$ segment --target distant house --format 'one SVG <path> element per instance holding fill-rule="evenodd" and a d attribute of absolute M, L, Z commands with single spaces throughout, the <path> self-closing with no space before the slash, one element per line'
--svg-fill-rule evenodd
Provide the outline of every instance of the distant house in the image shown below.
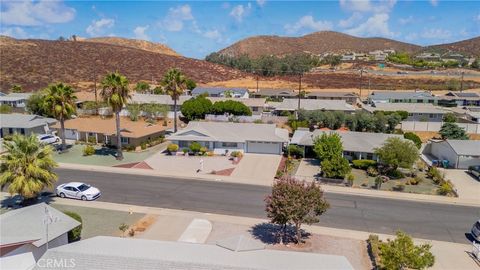
<path fill-rule="evenodd" d="M 274 154 L 281 154 L 283 145 L 288 142 L 288 130 L 279 128 L 274 124 L 233 123 L 217 122 L 203 122 L 191 121 L 185 129 L 180 130 L 176 133 L 172 134 L 168 139 L 174 143 L 179 145 L 181 149 L 186 148 L 193 142 L 197 142 L 212 151 L 218 154 L 224 154 L 225 152 L 238 151 L 249 153 Z"/>
<path fill-rule="evenodd" d="M 320 91 L 312 90 L 306 94 L 306 97 L 310 99 L 332 100 L 343 100 L 352 105 L 356 104 L 359 97 L 354 93 L 350 92 L 334 92 Z"/>
<path fill-rule="evenodd" d="M 441 58 L 440 54 L 436 53 L 431 53 L 425 52 L 427 53 L 422 53 L 414 57 L 416 58 L 416 59 L 428 61 L 440 61 L 441 59 Z"/>
<path fill-rule="evenodd" d="M 117 145 L 115 118 L 103 118 L 95 116 L 91 117 L 81 117 L 65 121 L 65 135 L 66 139 L 81 141 L 85 141 L 92 140 L 97 143 L 102 143 L 108 145 Z M 121 138 L 122 146 L 138 146 L 150 139 L 158 138 L 160 136 L 164 135 L 169 126 L 163 126 L 163 122 L 149 123 L 140 118 L 138 121 L 132 121 L 127 117 L 121 117 L 120 123 L 121 131 Z M 59 130 L 57 131 L 61 133 L 59 122 L 53 127 Z"/>
<path fill-rule="evenodd" d="M 385 61 L 385 60 L 388 55 L 388 54 L 381 50 L 377 50 L 369 52 L 369 55 L 376 61 Z"/>
<path fill-rule="evenodd" d="M 51 269 L 54 267 L 46 267 L 43 262 L 75 262 L 73 269 L 115 270 L 120 269 L 196 269 L 223 270 L 288 270 L 292 269 L 303 270 L 315 269 L 320 270 L 354 270 L 352 266 L 344 256 L 302 252 L 273 250 L 260 247 L 249 242 L 242 244 L 242 252 L 234 248 L 230 249 L 222 246 L 223 242 L 212 244 L 161 241 L 132 238 L 126 238 L 98 236 L 50 250 L 42 256 L 42 263 L 37 264 L 33 270 Z M 231 242 L 237 240 L 232 238 Z"/>
<path fill-rule="evenodd" d="M 473 166 L 480 165 L 480 140 L 445 140 L 443 141 L 430 141 L 426 146 L 423 151 L 422 157 L 427 158 L 426 162 L 431 164 L 432 160 L 448 160 L 449 167 L 457 169 L 468 169 L 469 166 Z"/>
<path fill-rule="evenodd" d="M 464 106 L 479 106 L 480 108 L 480 95 L 474 92 L 449 92 L 443 96 L 439 96 L 439 105 L 444 106 L 450 107 L 459 106 L 459 107 Z"/>
<path fill-rule="evenodd" d="M 356 58 L 355 53 L 349 53 L 347 54 L 343 54 L 341 60 L 342 61 L 355 61 Z"/>
<path fill-rule="evenodd" d="M 268 98 L 276 100 L 280 100 L 284 98 L 294 98 L 298 96 L 297 92 L 296 92 L 292 89 L 259 89 L 259 91 L 253 92 L 250 93 L 250 96 L 254 98 Z"/>
<path fill-rule="evenodd" d="M 0 235 L 0 265 L 2 269 L 31 269 L 46 251 L 47 241 L 49 248 L 53 248 L 68 244 L 68 232 L 81 224 L 79 222 L 48 205 L 44 203 L 34 205 L 30 206 L 8 211 L 0 216 L 0 222 L 1 226 Z M 52 220 L 48 225 L 48 237 L 45 222 L 48 213 Z"/>
<path fill-rule="evenodd" d="M 248 98 L 249 96 L 249 92 L 247 88 L 235 88 L 215 87 L 197 87 L 190 92 L 194 96 L 203 95 L 201 94 L 206 94 L 211 97 L 225 97 L 244 98 Z"/>
<path fill-rule="evenodd" d="M 8 94 L 0 95 L 0 105 L 8 105 L 15 108 L 23 108 L 26 106 L 26 102 L 28 99 L 32 94 L 33 93 L 10 93 Z"/>
<path fill-rule="evenodd" d="M 131 103 L 145 104 L 152 103 L 165 105 L 169 106 L 169 110 L 172 111 L 174 110 L 174 101 L 169 95 L 165 95 L 147 94 L 134 93 L 131 99 Z M 187 100 L 191 99 L 192 97 L 190 96 L 182 95 L 178 98 L 177 102 L 178 110 L 180 110 L 180 106 Z"/>
<path fill-rule="evenodd" d="M 207 97 L 212 103 L 219 102 L 217 101 L 222 101 L 231 100 L 240 102 L 249 107 L 252 112 L 252 114 L 262 114 L 266 106 L 266 98 L 235 98 L 215 97 Z"/>
<path fill-rule="evenodd" d="M 387 139 L 392 137 L 403 138 L 403 136 L 394 134 L 360 132 L 346 131 L 327 131 L 318 129 L 311 132 L 307 129 L 299 128 L 295 132 L 291 139 L 290 144 L 298 145 L 304 148 L 304 152 L 306 156 L 316 156 L 313 151 L 314 139 L 325 133 L 329 134 L 334 133 L 340 135 L 343 147 L 343 156 L 350 161 L 360 159 L 369 159 L 378 161 L 378 157 L 374 153 L 376 148 L 380 147 L 385 143 Z"/>
<path fill-rule="evenodd" d="M 351 113 L 355 112 L 355 108 L 351 105 L 345 102 L 345 100 L 334 100 L 312 99 L 300 99 L 300 101 L 297 99 L 285 99 L 281 102 L 277 103 L 269 103 L 273 108 L 273 109 L 276 114 L 280 114 L 283 112 L 292 112 L 297 111 L 300 104 L 300 109 L 307 110 L 313 110 L 336 111 L 342 111 L 347 113 Z"/>
<path fill-rule="evenodd" d="M 369 95 L 367 100 L 369 104 L 386 103 L 423 103 L 438 104 L 438 98 L 433 95 L 429 92 L 425 91 L 374 91 Z"/>
<path fill-rule="evenodd" d="M 448 112 L 441 107 L 430 104 L 403 103 L 377 103 L 371 106 L 364 106 L 363 109 L 368 112 L 373 113 L 377 111 L 391 112 L 400 111 L 404 111 L 408 112 L 408 116 L 407 121 L 412 121 L 435 122 L 440 122 L 443 120 L 443 116 Z"/>
<path fill-rule="evenodd" d="M 0 114 L 0 137 L 2 138 L 6 136 L 15 134 L 16 133 L 24 135 L 39 134 L 45 134 L 52 133 L 52 127 L 57 121 L 56 119 L 43 117 L 42 116 L 27 114 Z"/>

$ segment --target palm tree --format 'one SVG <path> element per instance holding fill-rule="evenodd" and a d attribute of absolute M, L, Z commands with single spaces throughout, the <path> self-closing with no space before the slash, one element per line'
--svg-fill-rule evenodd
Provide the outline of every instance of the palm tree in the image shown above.
<path fill-rule="evenodd" d="M 179 70 L 174 68 L 168 70 L 163 77 L 162 84 L 164 88 L 166 93 L 173 99 L 174 103 L 174 132 L 177 132 L 177 102 L 180 95 L 184 92 L 187 87 L 187 79 L 183 73 Z"/>
<path fill-rule="evenodd" d="M 65 120 L 69 119 L 75 113 L 76 109 L 75 104 L 76 96 L 74 95 L 74 91 L 72 87 L 68 85 L 61 83 L 56 84 L 48 86 L 45 92 L 44 106 L 46 111 L 60 121 L 61 127 L 61 138 L 62 142 L 61 149 L 64 152 L 66 144 L 65 135 Z"/>
<path fill-rule="evenodd" d="M 122 160 L 123 156 L 121 148 L 120 118 L 120 112 L 127 103 L 127 101 L 130 97 L 128 82 L 127 78 L 117 72 L 113 72 L 107 74 L 104 78 L 101 83 L 101 89 L 100 95 L 103 99 L 112 109 L 115 114 L 116 122 L 117 151 L 117 160 Z"/>
<path fill-rule="evenodd" d="M 7 152 L 0 157 L 0 181 L 1 189 L 8 184 L 8 192 L 11 194 L 18 194 L 22 196 L 25 202 L 35 198 L 45 187 L 52 188 L 57 179 L 57 175 L 51 170 L 58 165 L 52 158 L 53 147 L 47 145 L 41 144 L 35 135 L 26 136 L 15 134 L 10 141 L 5 141 L 4 145 Z"/>

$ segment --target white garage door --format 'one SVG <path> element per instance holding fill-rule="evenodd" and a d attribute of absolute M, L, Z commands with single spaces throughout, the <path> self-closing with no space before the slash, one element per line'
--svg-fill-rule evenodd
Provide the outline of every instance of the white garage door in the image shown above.
<path fill-rule="evenodd" d="M 251 141 L 247 142 L 247 153 L 254 153 L 273 154 L 280 154 L 281 152 L 281 143 L 267 142 L 254 141 Z"/>

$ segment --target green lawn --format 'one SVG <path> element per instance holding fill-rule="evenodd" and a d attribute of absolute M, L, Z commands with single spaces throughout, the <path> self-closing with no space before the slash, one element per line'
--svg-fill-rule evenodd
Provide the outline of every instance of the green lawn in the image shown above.
<path fill-rule="evenodd" d="M 121 161 L 116 160 L 114 155 L 115 151 L 114 149 L 102 148 L 99 146 L 96 147 L 97 151 L 95 155 L 89 156 L 83 156 L 83 151 L 84 145 L 74 145 L 70 148 L 68 152 L 60 154 L 57 151 L 54 155 L 54 161 L 61 163 L 69 163 L 89 165 L 109 166 L 113 166 L 122 164 L 133 163 L 142 161 L 161 150 L 163 145 L 161 144 L 150 148 L 144 151 L 140 152 L 123 152 L 124 157 L 125 158 Z"/>
<path fill-rule="evenodd" d="M 418 175 L 425 179 L 417 185 L 406 185 L 406 178 L 395 180 L 390 180 L 382 184 L 380 189 L 382 190 L 393 191 L 398 184 L 404 184 L 405 188 L 403 192 L 413 193 L 428 194 L 432 194 L 436 195 L 438 186 L 434 183 L 432 179 L 427 178 L 425 172 L 420 172 Z M 352 173 L 355 177 L 354 183 L 354 187 L 367 188 L 375 188 L 375 177 L 368 176 L 364 170 L 352 168 Z"/>

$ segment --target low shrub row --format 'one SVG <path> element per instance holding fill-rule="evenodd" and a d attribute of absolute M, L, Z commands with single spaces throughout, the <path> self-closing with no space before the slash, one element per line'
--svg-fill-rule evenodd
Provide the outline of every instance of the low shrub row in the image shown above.
<path fill-rule="evenodd" d="M 365 159 L 361 160 L 354 160 L 353 159 L 352 164 L 354 168 L 366 170 L 367 169 L 370 167 L 376 167 L 377 163 L 375 160 L 372 160 Z"/>

